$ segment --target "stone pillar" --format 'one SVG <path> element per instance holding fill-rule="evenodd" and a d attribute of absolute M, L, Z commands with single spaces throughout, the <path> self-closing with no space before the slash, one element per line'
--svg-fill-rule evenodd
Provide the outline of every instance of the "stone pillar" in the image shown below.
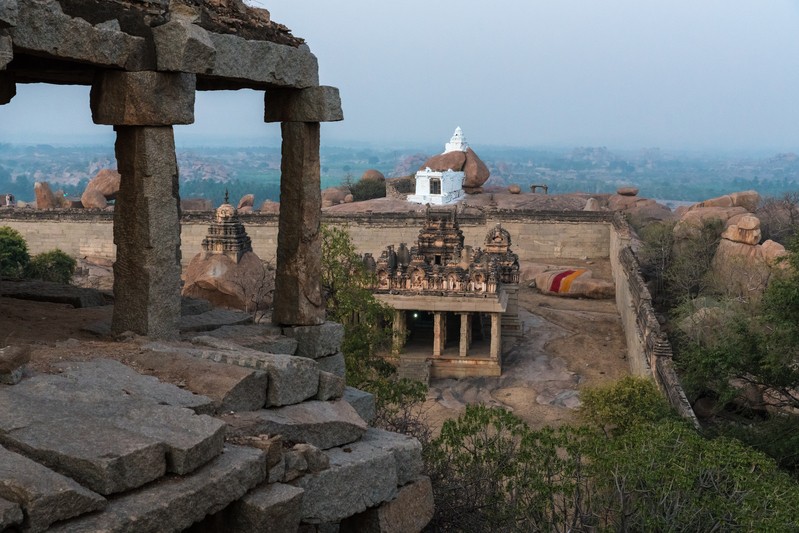
<path fill-rule="evenodd" d="M 114 267 L 114 287 L 115 303 L 112 324 L 112 332 L 130 331 L 155 338 L 177 338 L 180 313 L 180 235 L 178 175 L 172 125 L 193 123 L 195 79 L 193 75 L 177 73 L 104 71 L 95 78 L 91 93 L 91 106 L 94 123 L 114 125 L 117 136 L 115 150 L 121 181 L 114 212 L 114 241 L 117 246 L 117 257 Z"/>
<path fill-rule="evenodd" d="M 442 355 L 444 343 L 443 342 L 445 331 L 444 314 L 441 312 L 434 312 L 434 330 L 433 353 L 433 357 L 439 357 Z"/>
<path fill-rule="evenodd" d="M 320 230 L 321 208 L 320 165 L 319 156 L 320 122 L 343 119 L 338 90 L 330 87 L 313 87 L 301 90 L 275 89 L 267 91 L 265 99 L 265 122 L 282 122 L 281 205 L 279 220 L 276 275 L 272 322 L 281 325 L 319 325 L 325 321 L 325 313 L 321 290 L 321 237 Z"/>
<path fill-rule="evenodd" d="M 399 354 L 404 346 L 407 335 L 406 312 L 405 310 L 394 310 L 393 331 L 393 340 L 392 349 L 395 354 Z"/>
<path fill-rule="evenodd" d="M 495 359 L 500 359 L 501 353 L 501 313 L 491 313 L 491 325 L 490 348 L 490 358 Z"/>
<path fill-rule="evenodd" d="M 470 330 L 471 326 L 470 313 L 461 313 L 460 340 L 459 353 L 460 357 L 466 357 L 468 354 L 468 350 L 470 346 L 471 336 Z"/>

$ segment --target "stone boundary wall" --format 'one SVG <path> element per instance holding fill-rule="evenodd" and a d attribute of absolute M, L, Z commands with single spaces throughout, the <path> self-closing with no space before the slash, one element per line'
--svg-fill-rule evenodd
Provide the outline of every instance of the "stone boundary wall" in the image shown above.
<path fill-rule="evenodd" d="M 671 404 L 686 418 L 698 423 L 673 367 L 671 347 L 655 316 L 650 294 L 640 273 L 640 265 L 631 248 L 632 230 L 622 216 L 599 212 L 559 212 L 484 210 L 475 209 L 457 215 L 467 245 L 481 246 L 489 229 L 499 222 L 512 234 L 512 248 L 522 261 L 552 257 L 568 259 L 610 258 L 616 289 L 616 304 L 625 332 L 631 374 L 641 376 L 652 376 Z M 92 256 L 112 259 L 116 256 L 113 241 L 113 213 L 78 210 L 36 211 L 27 209 L 0 209 L 0 226 L 7 225 L 21 232 L 27 241 L 32 255 L 58 247 L 74 257 Z M 360 253 L 369 252 L 377 257 L 388 244 L 414 243 L 425 217 L 424 211 L 403 213 L 368 213 L 340 215 L 323 215 L 323 223 L 348 229 Z M 242 214 L 241 219 L 251 237 L 254 251 L 264 260 L 274 260 L 277 244 L 278 215 L 274 214 Z M 184 269 L 199 250 L 212 216 L 207 212 L 188 212 L 181 216 L 182 264 Z"/>
<path fill-rule="evenodd" d="M 673 364 L 672 349 L 669 340 L 661 328 L 654 311 L 650 292 L 640 272 L 640 264 L 631 246 L 632 238 L 632 230 L 622 215 L 616 215 L 613 220 L 613 231 L 611 237 L 610 260 L 616 288 L 616 305 L 620 315 L 625 333 L 628 352 L 628 360 L 632 375 L 653 377 L 660 390 L 682 417 L 688 419 L 695 427 L 699 428 L 699 423 L 682 386 Z"/>

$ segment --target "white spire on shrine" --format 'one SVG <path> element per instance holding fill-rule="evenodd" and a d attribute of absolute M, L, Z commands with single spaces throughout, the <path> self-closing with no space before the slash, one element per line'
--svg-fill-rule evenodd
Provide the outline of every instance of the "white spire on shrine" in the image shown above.
<path fill-rule="evenodd" d="M 469 147 L 467 142 L 460 127 L 457 127 L 450 141 L 445 144 L 445 149 L 444 153 L 459 151 L 466 152 Z"/>

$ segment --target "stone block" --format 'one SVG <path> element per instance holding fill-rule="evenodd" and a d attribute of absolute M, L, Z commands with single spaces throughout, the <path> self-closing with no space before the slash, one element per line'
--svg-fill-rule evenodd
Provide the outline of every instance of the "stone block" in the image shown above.
<path fill-rule="evenodd" d="M 229 434 L 235 436 L 252 436 L 264 434 L 273 435 L 281 435 L 285 440 L 300 443 L 308 443 L 322 449 L 326 449 L 351 443 L 361 438 L 367 430 L 367 425 L 347 402 L 340 400 L 332 402 L 309 401 L 294 405 L 251 412 L 244 412 L 222 417 L 229 425 Z"/>
<path fill-rule="evenodd" d="M 351 387 L 347 386 L 343 395 L 343 399 L 350 404 L 367 424 L 371 424 L 376 415 L 376 404 L 374 395 L 370 393 Z"/>
<path fill-rule="evenodd" d="M 319 366 L 320 370 L 326 371 L 343 378 L 346 378 L 346 366 L 345 357 L 343 353 L 340 352 L 336 354 L 316 359 L 316 361 Z"/>
<path fill-rule="evenodd" d="M 165 24 L 153 28 L 152 32 L 156 53 L 157 69 L 161 71 L 182 72 L 201 74 L 212 70 L 215 62 L 216 51 L 206 30 L 184 19 L 174 18 Z"/>
<path fill-rule="evenodd" d="M 327 86 L 318 86 L 301 89 L 286 89 L 282 88 L 268 89 L 265 96 L 265 122 L 327 122 L 344 120 L 341 105 L 341 101 L 338 88 Z"/>
<path fill-rule="evenodd" d="M 421 474 L 423 467 L 421 443 L 416 438 L 375 428 L 369 428 L 362 438 L 361 443 L 392 453 L 395 459 L 398 485 L 403 485 L 411 481 Z"/>
<path fill-rule="evenodd" d="M 90 99 L 93 121 L 98 124 L 129 126 L 166 126 L 178 124 L 192 124 L 194 120 L 194 107 L 196 78 L 194 74 L 145 71 L 133 72 L 111 71 L 102 71 L 96 78 L 92 86 Z M 120 167 L 120 173 L 125 176 Z"/>
<path fill-rule="evenodd" d="M 19 525 L 22 523 L 24 516 L 21 507 L 17 504 L 7 500 L 0 498 L 0 530 L 4 531 L 9 530 L 13 531 L 12 526 Z"/>
<path fill-rule="evenodd" d="M 14 26 L 17 24 L 18 8 L 17 0 L 4 0 L 0 5 L 0 28 Z"/>
<path fill-rule="evenodd" d="M 122 68 L 133 70 L 144 68 L 148 54 L 145 39 L 125 33 L 117 28 L 105 27 L 95 27 L 84 19 L 64 14 L 59 3 L 55 0 L 13 0 L 8 5 L 8 0 L 4 0 L 2 6 L 18 4 L 17 25 L 9 30 L 17 48 L 32 52 L 36 55 L 74 60 L 95 65 Z M 3 18 L 3 8 L 0 8 L 0 18 Z"/>
<path fill-rule="evenodd" d="M 290 484 L 305 489 L 302 507 L 302 521 L 313 524 L 336 522 L 392 499 L 397 495 L 397 486 L 396 463 L 391 453 L 360 442 L 355 442 L 343 448 L 334 448 L 326 452 L 330 460 L 330 468 L 314 474 L 308 474 L 295 480 Z"/>
<path fill-rule="evenodd" d="M 396 498 L 381 505 L 349 518 L 341 522 L 340 529 L 341 533 L 416 533 L 423 530 L 432 518 L 434 513 L 434 502 L 431 482 L 428 477 L 424 476 L 400 488 Z"/>
<path fill-rule="evenodd" d="M 234 446 L 226 446 L 223 453 L 212 462 L 188 476 L 178 477 L 169 476 L 140 490 L 119 497 L 110 502 L 104 512 L 82 517 L 53 527 L 51 531 L 55 533 L 85 533 L 101 531 L 181 531 L 208 515 L 218 512 L 243 496 L 251 489 L 261 483 L 266 478 L 266 469 L 263 452 L 250 448 Z"/>
<path fill-rule="evenodd" d="M 98 307 L 106 305 L 106 299 L 102 292 L 94 289 L 84 288 L 59 283 L 36 280 L 29 281 L 4 281 L 0 289 L 0 295 L 7 297 L 20 299 L 68 304 L 76 308 Z"/>
<path fill-rule="evenodd" d="M 298 343 L 296 339 L 282 335 L 281 328 L 270 324 L 251 324 L 253 325 L 229 326 L 224 326 L 207 333 L 208 336 L 230 340 L 241 346 L 266 353 L 296 355 Z"/>
<path fill-rule="evenodd" d="M 211 33 L 209 35 L 216 51 L 216 60 L 210 76 L 215 77 L 252 81 L 259 85 L 265 84 L 298 88 L 318 86 L 318 61 L 307 46 L 294 47 L 265 41 L 255 41 L 232 35 Z"/>
<path fill-rule="evenodd" d="M 8 104 L 16 94 L 16 85 L 14 80 L 10 74 L 0 72 L 0 105 Z"/>
<path fill-rule="evenodd" d="M 137 354 L 132 354 L 129 360 L 147 373 L 179 380 L 190 392 L 210 398 L 213 402 L 212 412 L 248 411 L 262 408 L 266 401 L 266 393 L 268 382 L 267 374 L 263 371 L 199 359 L 188 354 L 176 352 L 174 347 L 150 344 L 144 346 L 145 351 Z"/>
<path fill-rule="evenodd" d="M 247 533 L 259 531 L 296 531 L 299 526 L 304 489 L 281 483 L 273 483 L 256 489 L 234 504 L 229 511 L 229 517 L 226 523 L 231 533 Z"/>
<path fill-rule="evenodd" d="M 181 317 L 179 324 L 179 328 L 181 332 L 200 332 L 214 330 L 224 326 L 247 324 L 252 323 L 252 315 L 241 311 L 229 309 L 220 309 L 216 308 L 206 312 Z"/>
<path fill-rule="evenodd" d="M 24 528 L 28 531 L 44 531 L 52 523 L 104 508 L 107 501 L 98 494 L 86 489 L 71 479 L 55 472 L 23 456 L 0 447 L 0 529 L 22 522 L 23 514 L 20 508 L 24 510 L 25 518 Z"/>
<path fill-rule="evenodd" d="M 322 371 L 321 370 L 319 378 L 319 388 L 315 399 L 323 401 L 342 398 L 345 387 L 345 382 L 344 378 L 328 372 Z"/>
<path fill-rule="evenodd" d="M 4 70 L 7 64 L 9 64 L 13 58 L 13 48 L 10 36 L 0 35 L 0 70 Z"/>
<path fill-rule="evenodd" d="M 335 322 L 327 321 L 320 325 L 283 327 L 283 334 L 288 337 L 295 339 L 298 343 L 295 355 L 312 359 L 316 359 L 327 356 L 333 355 L 339 352 L 344 338 L 344 329 L 343 325 Z"/>
<path fill-rule="evenodd" d="M 267 406 L 280 406 L 297 404 L 315 396 L 318 392 L 319 380 L 319 369 L 317 364 L 312 360 L 306 358 L 277 354 L 269 355 L 266 371 L 269 377 L 269 383 L 267 391 Z"/>

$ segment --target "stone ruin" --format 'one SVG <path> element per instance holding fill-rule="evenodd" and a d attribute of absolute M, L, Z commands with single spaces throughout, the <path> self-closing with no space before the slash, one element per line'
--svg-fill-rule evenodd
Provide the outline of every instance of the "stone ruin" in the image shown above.
<path fill-rule="evenodd" d="M 5 383 L 0 385 L 0 528 L 27 531 L 181 531 L 192 526 L 203 531 L 419 531 L 433 515 L 430 481 L 421 475 L 421 448 L 417 440 L 368 427 L 375 401 L 369 394 L 344 387 L 344 358 L 340 351 L 342 326 L 326 322 L 320 287 L 320 122 L 343 120 L 337 88 L 319 86 L 317 60 L 306 45 L 262 10 L 250 8 L 237 0 L 1 0 L 0 5 L 0 105 L 12 102 L 18 84 L 36 83 L 91 85 L 90 109 L 95 124 L 114 125 L 120 186 L 114 206 L 115 302 L 111 331 L 142 343 L 125 362 L 146 374 L 170 377 L 184 388 L 165 383 L 111 360 L 57 363 L 54 374 L 31 374 L 23 369 L 28 355 L 9 348 L 0 349 L 0 367 Z M 210 310 L 184 308 L 181 316 L 179 190 L 173 126 L 193 123 L 195 90 L 263 90 L 265 121 L 282 123 L 281 203 L 292 208 L 280 210 L 273 325 L 236 325 L 248 319 L 227 311 L 228 325 Z"/>

